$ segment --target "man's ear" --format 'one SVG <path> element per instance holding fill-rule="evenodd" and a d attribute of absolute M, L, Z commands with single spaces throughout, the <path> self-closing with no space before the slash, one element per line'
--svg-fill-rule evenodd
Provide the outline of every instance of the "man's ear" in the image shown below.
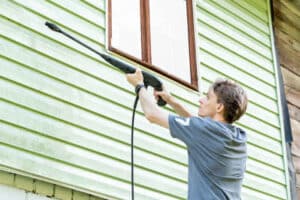
<path fill-rule="evenodd" d="M 217 108 L 216 109 L 218 113 L 223 113 L 224 111 L 224 104 L 222 103 L 217 103 Z"/>

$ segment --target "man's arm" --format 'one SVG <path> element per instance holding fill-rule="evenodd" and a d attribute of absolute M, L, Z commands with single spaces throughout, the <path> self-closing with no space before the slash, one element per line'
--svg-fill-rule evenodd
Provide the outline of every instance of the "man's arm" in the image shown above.
<path fill-rule="evenodd" d="M 152 98 L 147 92 L 145 88 L 142 88 L 139 92 L 138 96 L 139 95 L 141 106 L 144 112 L 146 118 L 152 123 L 154 123 L 166 128 L 169 128 L 168 117 L 169 114 L 164 110 L 163 110 L 156 105 Z"/>
<path fill-rule="evenodd" d="M 168 103 L 175 111 L 178 115 L 185 117 L 191 117 L 192 115 L 185 107 L 178 102 L 177 102 L 173 96 L 171 96 L 171 100 Z"/>
<path fill-rule="evenodd" d="M 138 95 L 141 103 L 141 106 L 144 112 L 146 118 L 152 123 L 154 123 L 166 128 L 169 128 L 168 119 L 168 113 L 157 106 L 155 102 L 153 100 L 152 96 L 149 95 L 145 88 L 141 88 Z M 140 69 L 136 69 L 136 72 L 133 74 L 128 74 L 126 75 L 127 81 L 135 87 L 139 84 L 143 84 L 143 77 L 142 73 Z"/>
<path fill-rule="evenodd" d="M 172 96 L 171 95 L 165 88 L 164 86 L 162 91 L 154 91 L 154 94 L 157 100 L 159 95 L 160 96 L 174 109 L 177 114 L 183 117 L 190 117 L 193 115 L 182 105 Z"/>

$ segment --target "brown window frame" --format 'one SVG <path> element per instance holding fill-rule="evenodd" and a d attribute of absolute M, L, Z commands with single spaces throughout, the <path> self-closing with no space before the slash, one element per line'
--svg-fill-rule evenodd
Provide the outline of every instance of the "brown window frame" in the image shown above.
<path fill-rule="evenodd" d="M 193 16 L 193 5 L 192 0 L 186 0 L 187 6 L 186 5 L 187 13 L 188 35 L 190 69 L 191 83 L 180 78 L 156 66 L 151 63 L 151 48 L 150 27 L 149 4 L 149 0 L 140 0 L 141 24 L 141 45 L 142 59 L 137 58 L 117 48 L 113 47 L 111 43 L 112 33 L 112 12 L 111 1 L 113 0 L 108 0 L 108 49 L 113 52 L 125 57 L 152 70 L 172 79 L 194 90 L 198 90 L 198 83 L 196 55 L 195 38 Z"/>

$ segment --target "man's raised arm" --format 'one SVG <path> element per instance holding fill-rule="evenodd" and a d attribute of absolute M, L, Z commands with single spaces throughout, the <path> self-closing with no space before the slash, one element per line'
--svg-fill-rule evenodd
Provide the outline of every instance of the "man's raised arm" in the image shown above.
<path fill-rule="evenodd" d="M 164 100 L 174 109 L 177 114 L 183 117 L 190 117 L 193 115 L 181 104 L 168 92 L 164 86 L 162 91 L 154 91 L 154 95 L 156 98 L 157 100 L 158 96 L 161 96 L 163 100 Z"/>
<path fill-rule="evenodd" d="M 169 128 L 168 118 L 169 114 L 168 112 L 158 107 L 153 99 L 153 97 L 147 92 L 145 87 L 141 87 L 138 92 L 139 97 L 142 109 L 143 109 L 146 118 L 152 123 L 154 123 L 166 128 Z M 135 87 L 139 85 L 143 85 L 143 77 L 142 73 L 140 69 L 136 69 L 136 72 L 133 74 L 128 74 L 126 75 L 127 81 Z"/>

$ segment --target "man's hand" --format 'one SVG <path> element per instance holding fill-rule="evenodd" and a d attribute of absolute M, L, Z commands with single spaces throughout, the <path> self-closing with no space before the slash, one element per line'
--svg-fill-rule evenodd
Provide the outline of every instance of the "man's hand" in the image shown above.
<path fill-rule="evenodd" d="M 139 84 L 143 84 L 144 83 L 143 80 L 143 75 L 141 69 L 137 68 L 135 73 L 131 74 L 126 74 L 126 78 L 129 83 L 135 87 Z"/>
<path fill-rule="evenodd" d="M 159 96 L 166 102 L 169 104 L 171 100 L 172 96 L 170 94 L 166 89 L 164 85 L 163 84 L 163 89 L 162 91 L 158 91 L 154 90 L 153 96 L 154 95 L 156 100 L 158 100 Z"/>
<path fill-rule="evenodd" d="M 142 88 L 139 93 L 139 97 L 142 109 L 143 109 L 146 118 L 152 123 L 154 123 L 166 128 L 170 127 L 169 126 L 168 121 L 168 113 L 165 111 L 159 108 L 158 107 L 153 100 L 153 97 L 149 94 L 147 92 L 145 88 Z M 128 82 L 135 87 L 139 84 L 143 84 L 143 75 L 141 70 L 137 68 L 135 73 L 133 74 L 127 74 L 126 77 Z"/>

